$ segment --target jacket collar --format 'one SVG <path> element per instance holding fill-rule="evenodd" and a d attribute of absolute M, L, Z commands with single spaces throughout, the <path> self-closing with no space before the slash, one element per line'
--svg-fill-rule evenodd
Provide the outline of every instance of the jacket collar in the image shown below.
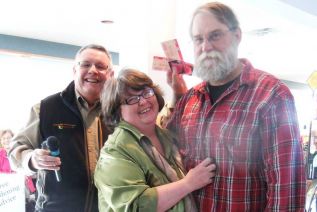
<path fill-rule="evenodd" d="M 170 155 L 172 150 L 171 148 L 172 144 L 176 144 L 177 145 L 176 141 L 176 136 L 170 132 L 166 129 L 163 129 L 157 126 L 156 127 L 156 132 L 159 139 L 160 140 L 163 147 L 166 155 Z M 141 133 L 137 128 L 130 124 L 122 120 L 118 125 L 117 127 L 129 131 L 138 141 L 138 142 L 142 139 L 146 139 L 149 141 L 150 141 L 148 137 Z"/>

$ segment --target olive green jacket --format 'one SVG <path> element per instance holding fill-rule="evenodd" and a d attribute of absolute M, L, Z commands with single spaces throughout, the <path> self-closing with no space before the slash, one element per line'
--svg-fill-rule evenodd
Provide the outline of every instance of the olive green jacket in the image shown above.
<path fill-rule="evenodd" d="M 159 170 L 143 150 L 139 143 L 143 139 L 149 139 L 142 134 L 133 126 L 123 121 L 122 120 L 115 130 L 113 134 L 109 136 L 107 142 L 101 151 L 99 160 L 96 167 L 94 178 L 96 187 L 98 188 L 99 208 L 101 212 L 108 211 L 113 211 L 117 212 L 124 211 L 156 211 L 158 198 L 156 188 L 154 187 L 170 183 L 165 174 Z M 156 131 L 159 138 L 165 151 L 165 155 L 166 159 L 175 170 L 180 178 L 180 170 L 172 154 L 172 144 L 175 140 L 167 130 L 157 127 Z M 168 211 L 178 212 L 184 211 L 184 202 L 182 200 Z"/>

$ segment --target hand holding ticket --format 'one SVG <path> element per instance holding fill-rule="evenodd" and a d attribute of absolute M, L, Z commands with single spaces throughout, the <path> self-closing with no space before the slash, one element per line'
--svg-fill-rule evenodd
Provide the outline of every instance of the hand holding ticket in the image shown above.
<path fill-rule="evenodd" d="M 177 71 L 178 74 L 184 74 L 191 75 L 193 70 L 193 65 L 189 63 L 184 62 L 183 59 L 178 43 L 176 39 L 175 39 L 163 42 L 162 43 L 162 47 L 164 51 L 166 57 L 167 58 L 154 56 L 152 68 L 155 70 L 160 70 L 165 71 L 172 70 Z"/>
<path fill-rule="evenodd" d="M 184 62 L 184 61 L 177 60 L 173 60 L 168 62 L 171 70 L 174 71 L 175 71 L 179 74 L 183 74 L 192 75 L 193 69 L 193 65 L 189 63 Z"/>

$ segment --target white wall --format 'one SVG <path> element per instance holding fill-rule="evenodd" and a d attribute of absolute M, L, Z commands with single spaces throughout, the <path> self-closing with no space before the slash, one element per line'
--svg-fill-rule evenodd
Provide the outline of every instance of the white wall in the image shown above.
<path fill-rule="evenodd" d="M 1 96 L 0 119 L 0 129 L 10 128 L 15 132 L 26 124 L 32 104 L 33 105 L 49 95 L 60 91 L 65 88 L 68 83 L 72 80 L 72 60 L 59 60 L 51 58 L 45 58 L 29 57 L 14 55 L 0 54 L 0 59 L 1 81 L 0 86 Z"/>

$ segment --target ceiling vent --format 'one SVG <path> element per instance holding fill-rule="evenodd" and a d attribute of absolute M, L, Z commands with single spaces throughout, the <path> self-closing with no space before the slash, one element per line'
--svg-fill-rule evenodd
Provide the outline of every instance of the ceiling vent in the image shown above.
<path fill-rule="evenodd" d="M 277 30 L 272 28 L 266 27 L 268 28 L 262 28 L 253 30 L 246 32 L 248 34 L 254 36 L 260 37 L 268 35 L 276 32 Z"/>

